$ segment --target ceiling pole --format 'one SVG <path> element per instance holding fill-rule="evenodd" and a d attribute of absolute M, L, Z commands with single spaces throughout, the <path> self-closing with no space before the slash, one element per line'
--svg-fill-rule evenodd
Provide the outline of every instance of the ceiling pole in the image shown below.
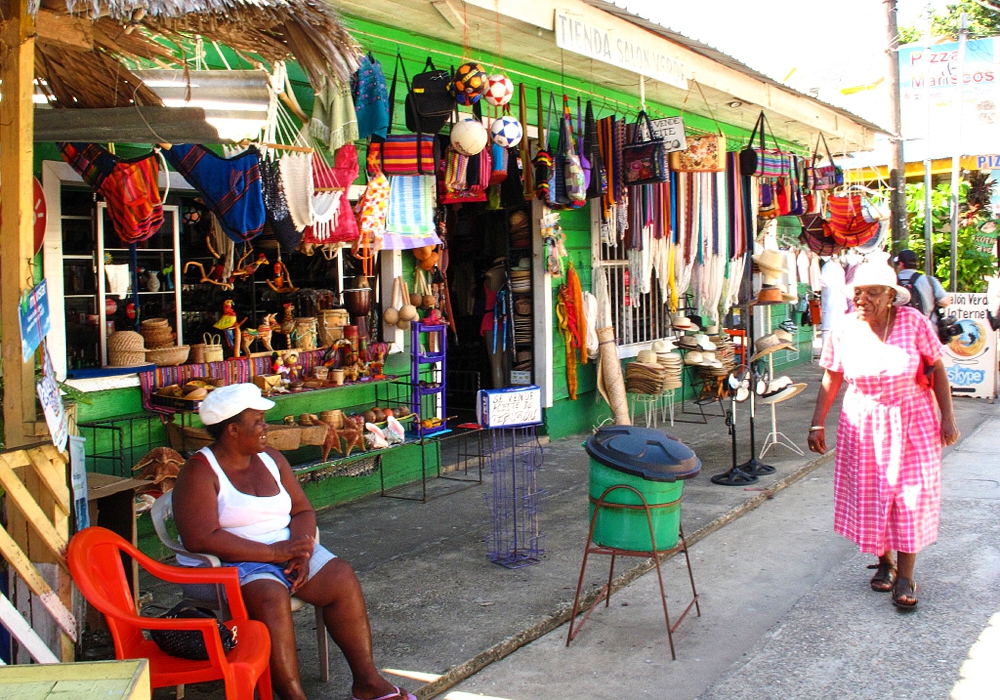
<path fill-rule="evenodd" d="M 890 122 L 891 157 L 889 170 L 890 200 L 891 218 L 890 216 L 891 250 L 895 252 L 905 247 L 908 236 L 905 187 L 905 168 L 901 127 L 900 76 L 898 57 L 899 40 L 897 22 L 897 0 L 884 0 L 887 18 L 887 54 L 889 66 Z"/>
<path fill-rule="evenodd" d="M 2 333 L 2 365 L 4 385 L 3 415 L 5 440 L 7 449 L 32 442 L 36 416 L 34 362 L 23 362 L 18 308 L 22 293 L 32 285 L 29 264 L 33 256 L 33 94 L 35 23 L 28 11 L 29 0 L 10 0 L 6 4 L 9 11 L 0 28 L 0 37 L 8 52 L 0 64 L 3 96 L 0 105 L 0 183 L 4 205 L 0 233 L 0 329 Z"/>

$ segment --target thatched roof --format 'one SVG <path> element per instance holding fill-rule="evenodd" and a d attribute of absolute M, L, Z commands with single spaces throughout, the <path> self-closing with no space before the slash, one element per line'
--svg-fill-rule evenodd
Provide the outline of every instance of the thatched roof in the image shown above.
<path fill-rule="evenodd" d="M 43 0 L 37 16 L 36 74 L 55 107 L 119 107 L 131 104 L 158 105 L 160 101 L 122 62 L 144 58 L 164 66 L 183 67 L 171 46 L 188 42 L 193 35 L 216 41 L 246 55 L 256 56 L 268 63 L 294 58 L 318 90 L 327 75 L 345 82 L 356 69 L 360 49 L 341 22 L 333 7 L 323 0 Z"/>

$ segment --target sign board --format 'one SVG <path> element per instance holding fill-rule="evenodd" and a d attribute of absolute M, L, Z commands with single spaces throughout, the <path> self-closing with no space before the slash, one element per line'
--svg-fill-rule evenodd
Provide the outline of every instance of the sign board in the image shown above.
<path fill-rule="evenodd" d="M 531 385 L 532 373 L 530 370 L 512 370 L 510 374 L 510 384 L 518 386 Z"/>
<path fill-rule="evenodd" d="M 555 30 L 557 47 L 624 69 L 684 90 L 688 89 L 685 63 L 679 52 L 670 52 L 668 42 L 640 28 L 614 29 L 592 23 L 589 18 L 560 9 L 555 9 Z"/>
<path fill-rule="evenodd" d="M 664 139 L 666 146 L 666 152 L 682 151 L 687 148 L 684 126 L 682 117 L 678 116 L 651 120 L 651 124 L 653 128 L 654 136 L 660 138 Z"/>
<path fill-rule="evenodd" d="M 963 66 L 959 77 L 958 42 L 931 45 L 913 44 L 898 48 L 902 125 L 906 162 L 912 162 L 927 158 L 950 157 L 957 151 L 963 155 L 1000 152 L 1000 37 L 967 41 Z M 961 129 L 956 129 L 961 111 Z"/>
<path fill-rule="evenodd" d="M 47 294 L 47 282 L 44 278 L 38 285 L 23 297 L 19 307 L 22 352 L 23 362 L 28 362 L 51 328 L 51 322 Z"/>
<path fill-rule="evenodd" d="M 953 394 L 991 399 L 997 396 L 998 380 L 997 332 L 993 331 L 987 316 L 987 294 L 958 293 L 953 295 L 953 303 L 947 307 L 946 314 L 957 316 L 962 332 L 943 348 L 943 359 Z"/>
<path fill-rule="evenodd" d="M 42 378 L 37 385 L 37 392 L 40 402 L 53 443 L 60 453 L 65 451 L 68 440 L 68 423 L 59 388 L 55 380 L 55 375 L 48 350 L 46 347 L 43 353 L 44 357 Z"/>
<path fill-rule="evenodd" d="M 69 446 L 74 510 L 77 522 L 77 529 L 82 530 L 90 525 L 88 502 L 88 495 L 85 448 L 86 438 L 79 436 L 69 436 Z"/>
<path fill-rule="evenodd" d="M 537 386 L 532 385 L 525 387 L 517 387 L 494 390 L 479 390 L 477 397 L 477 419 L 480 425 L 489 428 L 517 427 L 540 424 L 542 420 L 541 389 Z"/>

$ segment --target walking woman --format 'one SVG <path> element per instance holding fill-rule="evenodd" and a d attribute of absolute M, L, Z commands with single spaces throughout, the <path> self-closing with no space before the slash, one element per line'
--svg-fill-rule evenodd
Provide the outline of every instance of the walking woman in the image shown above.
<path fill-rule="evenodd" d="M 854 541 L 862 551 L 880 558 L 870 584 L 873 590 L 891 593 L 894 606 L 907 611 L 917 606 L 917 587 L 912 574 L 917 553 L 937 539 L 940 512 L 941 446 L 954 444 L 959 438 L 940 342 L 927 317 L 907 305 L 909 292 L 897 284 L 895 273 L 885 262 L 862 262 L 847 290 L 856 307 L 833 331 L 819 362 L 825 369 L 808 437 L 810 451 L 826 453 L 825 419 L 845 380 L 848 385 L 838 424 L 834 490 L 835 502 L 834 531 Z"/>

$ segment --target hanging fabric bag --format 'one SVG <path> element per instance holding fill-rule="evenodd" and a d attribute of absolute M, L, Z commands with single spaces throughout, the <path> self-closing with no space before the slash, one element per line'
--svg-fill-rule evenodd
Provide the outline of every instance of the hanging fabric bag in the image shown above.
<path fill-rule="evenodd" d="M 645 111 L 639 111 L 631 140 L 622 150 L 622 165 L 625 184 L 629 186 L 667 182 L 668 174 L 666 145 L 663 139 L 655 137 L 649 118 Z"/>
<path fill-rule="evenodd" d="M 803 227 L 799 237 L 800 242 L 807 246 L 812 252 L 822 256 L 831 256 L 843 249 L 827 232 L 824 226 L 825 222 L 820 215 L 807 215 L 799 217 Z"/>
<path fill-rule="evenodd" d="M 848 192 L 844 194 L 831 194 L 828 199 L 829 218 L 825 225 L 826 232 L 840 245 L 846 247 L 855 247 L 866 243 L 878 233 L 879 227 L 879 221 L 869 222 L 865 220 L 863 209 L 863 194 L 856 192 Z"/>
<path fill-rule="evenodd" d="M 833 158 L 826 141 L 824 134 L 820 131 L 812 156 L 809 172 L 809 181 L 810 189 L 817 190 L 825 190 L 832 189 L 837 186 L 837 179 L 836 168 Z M 825 156 L 819 152 L 821 142 L 825 151 Z"/>
<path fill-rule="evenodd" d="M 702 90 L 700 84 L 696 82 L 698 90 L 715 124 L 717 133 L 713 134 L 709 133 L 686 137 L 686 149 L 681 151 L 674 151 L 670 153 L 670 169 L 677 172 L 725 172 L 726 156 L 726 139 Z M 681 114 L 682 118 L 687 99 L 686 95 Z"/>
<path fill-rule="evenodd" d="M 584 186 L 585 190 L 589 190 L 592 177 L 592 166 L 586 149 L 584 125 L 583 121 L 582 104 L 579 95 L 577 98 L 577 127 L 576 136 L 577 140 L 576 147 L 576 151 L 579 157 L 584 176 Z M 585 199 L 587 197 L 585 191 Z"/>
<path fill-rule="evenodd" d="M 360 139 L 366 139 L 373 135 L 380 137 L 386 137 L 389 121 L 389 105 L 386 82 L 380 63 L 370 51 L 361 58 L 358 69 L 351 79 L 351 93 L 354 103 Z"/>
<path fill-rule="evenodd" d="M 591 178 L 587 190 L 587 199 L 602 197 L 606 194 L 608 181 L 606 166 L 602 156 L 599 144 L 597 126 L 591 101 L 587 100 L 585 115 L 585 146 L 591 167 Z"/>
<path fill-rule="evenodd" d="M 787 155 L 778 149 L 778 143 L 771 130 L 763 109 L 759 116 L 746 146 L 740 153 L 740 161 L 741 173 L 745 176 L 768 177 L 781 177 L 785 175 L 789 166 Z M 770 132 L 774 148 L 767 148 L 765 132 Z M 754 141 L 759 136 L 758 144 L 754 146 Z"/>
<path fill-rule="evenodd" d="M 426 59 L 424 72 L 415 75 L 411 85 L 401 58 L 397 53 L 397 61 L 402 66 L 403 76 L 409 90 L 405 100 L 406 125 L 409 130 L 421 134 L 436 134 L 447 124 L 456 105 L 456 101 L 449 88 L 452 78 L 450 71 L 436 68 L 430 56 Z M 394 103 L 390 97 L 390 109 Z"/>
<path fill-rule="evenodd" d="M 543 127 L 542 91 L 540 86 L 537 90 L 537 97 L 538 137 L 536 154 L 532 161 L 533 168 L 534 188 L 535 198 L 547 203 L 549 199 L 549 185 L 553 167 L 553 158 L 548 149 L 548 133 Z"/>
<path fill-rule="evenodd" d="M 572 119 L 569 108 L 568 96 L 563 95 L 563 117 L 561 121 L 560 146 L 559 150 L 563 161 L 564 185 L 569 208 L 581 208 L 586 202 L 586 187 L 585 176 L 581 160 L 576 151 L 572 126 Z"/>

